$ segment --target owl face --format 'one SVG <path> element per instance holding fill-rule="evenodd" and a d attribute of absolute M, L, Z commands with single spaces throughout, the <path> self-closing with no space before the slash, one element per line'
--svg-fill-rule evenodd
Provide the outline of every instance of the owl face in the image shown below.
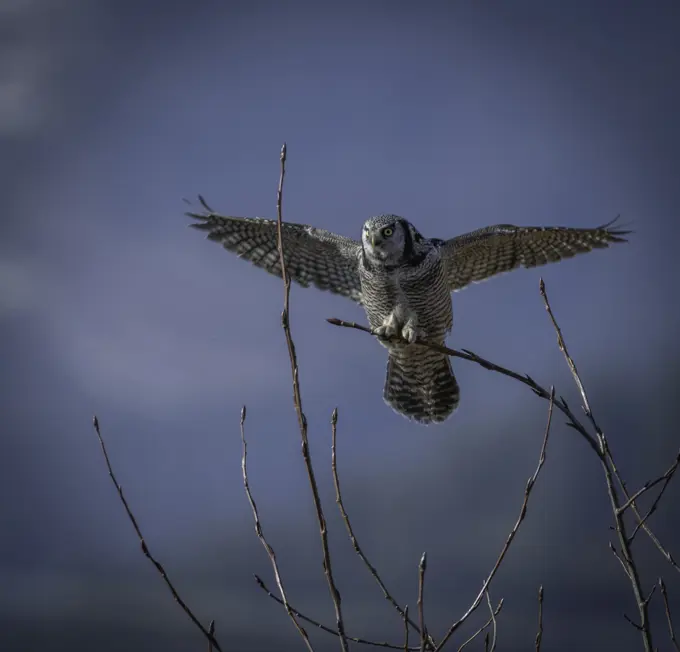
<path fill-rule="evenodd" d="M 403 262 L 408 238 L 407 227 L 404 220 L 396 216 L 390 215 L 386 215 L 371 218 L 365 222 L 362 232 L 362 242 L 365 253 L 371 259 L 386 265 L 396 265 Z"/>

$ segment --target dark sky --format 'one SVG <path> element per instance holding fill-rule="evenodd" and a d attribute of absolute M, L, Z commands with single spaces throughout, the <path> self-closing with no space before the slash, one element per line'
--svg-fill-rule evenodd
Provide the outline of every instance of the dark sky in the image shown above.
<path fill-rule="evenodd" d="M 540 270 L 518 271 L 454 294 L 454 331 L 448 341 L 555 386 L 576 409 L 580 401 L 537 292 L 540 274 L 624 475 L 633 489 L 666 469 L 678 448 L 679 306 L 677 299 L 680 179 L 680 11 L 675 2 L 596 1 L 484 3 L 306 3 L 11 0 L 0 5 L 0 648 L 10 650 L 188 650 L 206 647 L 142 554 L 109 479 L 90 423 L 97 412 L 118 475 L 152 548 L 204 623 L 214 617 L 224 649 L 251 651 L 303 649 L 285 613 L 256 587 L 252 572 L 274 585 L 268 560 L 256 537 L 240 474 L 239 410 L 247 403 L 250 479 L 267 535 L 275 547 L 293 605 L 330 624 L 334 622 L 292 403 L 286 347 L 280 324 L 282 284 L 187 229 L 182 199 L 202 194 L 221 213 L 274 218 L 280 146 L 289 143 L 284 218 L 356 237 L 367 216 L 388 211 L 405 216 L 426 236 L 446 238 L 490 224 L 596 226 L 620 214 L 636 230 L 629 243 Z M 520 385 L 459 360 L 453 361 L 462 390 L 461 407 L 445 424 L 424 429 L 392 412 L 381 400 L 386 352 L 367 335 L 331 327 L 326 316 L 365 321 L 362 309 L 337 296 L 293 287 L 292 320 L 311 441 L 349 633 L 399 642 L 402 625 L 354 554 L 335 508 L 330 471 L 330 413 L 339 407 L 339 463 L 345 498 L 358 538 L 399 601 L 415 610 L 418 559 L 425 549 L 429 557 L 426 615 L 436 638 L 468 608 L 513 525 L 543 437 L 548 406 Z M 537 586 L 545 586 L 543 650 L 640 649 L 640 637 L 621 615 L 636 616 L 629 584 L 608 548 L 611 519 L 600 467 L 582 440 L 556 415 L 546 463 L 525 522 L 490 593 L 506 603 L 498 622 L 501 650 L 533 648 Z M 680 625 L 680 577 L 641 536 L 635 543 L 646 591 L 663 572 Z M 680 558 L 680 484 L 674 484 L 650 523 L 668 548 Z M 661 602 L 653 598 L 655 645 L 669 650 Z M 337 649 L 337 639 L 313 631 L 317 650 Z M 482 608 L 450 649 L 487 617 Z"/>

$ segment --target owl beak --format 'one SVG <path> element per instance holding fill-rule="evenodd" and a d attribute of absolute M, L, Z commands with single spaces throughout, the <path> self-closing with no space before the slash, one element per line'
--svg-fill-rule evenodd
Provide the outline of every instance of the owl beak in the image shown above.
<path fill-rule="evenodd" d="M 370 241 L 371 239 L 371 244 L 374 248 L 376 245 L 376 244 L 380 243 L 381 240 L 378 234 L 373 233 L 371 236 Z"/>

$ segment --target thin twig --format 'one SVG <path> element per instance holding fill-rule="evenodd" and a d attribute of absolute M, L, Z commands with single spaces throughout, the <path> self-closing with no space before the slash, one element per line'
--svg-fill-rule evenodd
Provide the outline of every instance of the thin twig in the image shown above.
<path fill-rule="evenodd" d="M 621 565 L 626 575 L 630 578 L 629 572 L 627 567 L 625 563 L 619 554 L 615 547 L 611 541 L 609 541 L 609 545 L 610 549 L 615 557 Z"/>
<path fill-rule="evenodd" d="M 310 455 L 307 431 L 307 420 L 302 409 L 302 402 L 299 383 L 299 372 L 295 348 L 290 328 L 290 317 L 289 304 L 291 280 L 286 268 L 282 234 L 283 224 L 282 214 L 283 186 L 285 174 L 286 152 L 286 143 L 281 147 L 280 160 L 280 175 L 277 194 L 277 236 L 282 278 L 284 286 L 284 304 L 281 319 L 289 354 L 292 378 L 294 404 L 298 420 L 302 443 L 302 454 L 311 487 L 320 533 L 323 556 L 323 565 L 335 611 L 337 625 L 342 651 L 347 652 L 348 648 L 345 632 L 341 604 L 341 597 L 334 580 L 328 543 L 327 528 Z"/>
<path fill-rule="evenodd" d="M 208 630 L 211 636 L 214 637 L 215 631 L 215 623 L 214 619 L 210 621 L 209 628 Z M 212 641 L 213 640 L 209 639 L 208 644 L 208 652 L 213 652 L 213 646 Z"/>
<path fill-rule="evenodd" d="M 336 502 L 346 527 L 351 542 L 354 550 L 366 566 L 382 591 L 384 596 L 393 606 L 400 615 L 402 620 L 412 627 L 420 636 L 421 632 L 419 627 L 413 620 L 409 618 L 404 609 L 402 609 L 388 590 L 381 578 L 377 570 L 368 559 L 359 544 L 354 532 L 347 512 L 344 506 L 337 467 L 336 450 L 337 430 L 338 412 L 336 407 L 332 414 L 331 421 L 332 431 L 331 462 L 333 479 L 336 496 Z M 428 647 L 434 649 L 435 643 L 428 634 Z"/>
<path fill-rule="evenodd" d="M 660 491 L 656 497 L 650 508 L 644 516 L 636 525 L 634 530 L 629 537 L 629 541 L 632 542 L 640 528 L 644 525 L 650 516 L 656 511 L 657 507 L 676 471 L 680 462 L 680 453 L 679 451 L 674 462 L 664 475 L 664 483 Z"/>
<path fill-rule="evenodd" d="M 140 542 L 143 554 L 150 560 L 166 584 L 174 599 L 189 617 L 194 624 L 214 647 L 218 652 L 222 651 L 212 632 L 205 628 L 180 596 L 168 576 L 164 568 L 158 560 L 151 554 L 135 517 L 129 506 L 125 497 L 121 486 L 118 482 L 114 473 L 100 429 L 99 422 L 96 414 L 93 418 L 93 425 L 102 450 L 109 475 L 117 491 L 124 508 Z"/>
<path fill-rule="evenodd" d="M 666 588 L 662 578 L 658 578 L 658 582 L 664 603 L 666 617 L 671 641 L 676 650 L 680 652 L 680 646 L 676 638 L 673 625 L 668 598 Z"/>
<path fill-rule="evenodd" d="M 635 622 L 624 612 L 623 615 L 624 619 L 632 626 L 637 630 L 641 632 L 643 632 L 644 631 L 642 626 Z"/>
<path fill-rule="evenodd" d="M 637 491 L 627 499 L 625 503 L 618 507 L 618 513 L 621 514 L 627 510 L 641 495 L 658 484 L 666 479 L 665 475 L 651 481 L 647 482 Z M 673 472 L 677 464 L 677 460 L 673 467 Z"/>
<path fill-rule="evenodd" d="M 479 628 L 473 635 L 460 645 L 457 652 L 460 652 L 468 645 L 473 641 L 493 623 L 493 619 L 491 616 L 482 627 Z M 492 616 L 498 616 L 502 608 L 503 604 L 503 599 L 501 599 Z"/>
<path fill-rule="evenodd" d="M 542 277 L 538 287 L 545 307 L 555 330 L 559 347 L 571 371 L 572 375 L 581 395 L 585 412 L 597 434 L 601 455 L 598 455 L 605 478 L 616 530 L 621 550 L 621 558 L 631 584 L 640 617 L 639 629 L 646 652 L 653 652 L 653 644 L 648 612 L 648 603 L 645 601 L 637 567 L 631 551 L 623 513 L 622 505 L 614 484 L 611 456 L 605 435 L 596 422 L 584 387 L 575 364 L 569 353 L 560 329 L 552 311 Z M 635 502 L 626 496 L 631 506 Z"/>
<path fill-rule="evenodd" d="M 630 507 L 637 519 L 638 525 L 644 529 L 647 534 L 665 558 L 680 572 L 680 567 L 675 562 L 671 555 L 664 547 L 645 522 L 638 511 L 634 498 L 632 501 L 630 495 L 615 463 L 605 435 L 594 418 L 586 392 L 573 360 L 569 354 L 560 329 L 552 312 L 547 296 L 543 279 L 541 278 L 539 284 L 539 290 L 544 302 L 544 304 L 557 335 L 558 345 L 566 360 L 583 401 L 583 408 L 597 434 L 601 463 L 603 467 L 611 501 L 615 501 L 617 506 L 612 509 L 618 509 L 618 498 L 614 485 L 609 481 L 612 473 L 617 480 L 626 500 L 630 502 Z M 638 585 L 640 579 L 636 579 L 637 571 L 633 573 L 628 572 L 638 604 L 641 605 L 641 589 Z M 648 618 L 642 618 L 642 628 L 644 643 L 651 651 L 651 644 L 648 623 Z M 623 530 L 626 541 L 622 547 L 625 556 L 629 556 L 627 552 L 631 537 L 626 536 L 625 526 Z M 617 534 L 621 535 L 621 529 L 617 520 Z M 625 525 L 622 519 L 620 524 Z"/>
<path fill-rule="evenodd" d="M 541 645 L 542 641 L 543 629 L 543 604 L 544 592 L 542 584 L 538 591 L 538 628 L 537 633 L 535 639 L 535 651 L 540 652 Z"/>
<path fill-rule="evenodd" d="M 469 617 L 479 606 L 486 593 L 525 517 L 530 495 L 546 459 L 546 451 L 552 419 L 554 401 L 554 387 L 551 387 L 547 423 L 537 465 L 533 475 L 528 480 L 526 485 L 522 504 L 519 515 L 513 527 L 506 540 L 494 566 L 484 582 L 481 589 L 472 604 L 461 618 L 453 623 L 434 651 L 439 652 L 453 634 Z"/>
<path fill-rule="evenodd" d="M 240 424 L 240 428 L 242 443 L 242 472 L 245 491 L 250 504 L 254 519 L 256 533 L 268 555 L 272 566 L 277 586 L 281 596 L 281 601 L 288 615 L 303 639 L 309 652 L 313 652 L 313 648 L 307 632 L 298 621 L 293 610 L 289 605 L 282 578 L 279 569 L 275 553 L 272 547 L 265 538 L 259 517 L 259 513 L 249 485 L 247 470 L 247 446 L 244 427 L 246 416 L 246 406 L 244 405 L 241 411 Z"/>
<path fill-rule="evenodd" d="M 404 650 L 404 646 L 385 642 L 378 642 L 352 636 L 346 635 L 348 641 L 369 646 L 385 648 L 396 650 Z M 335 636 L 339 636 L 337 630 L 321 623 L 305 615 L 298 610 L 291 606 L 291 609 L 296 616 L 321 630 L 327 633 Z M 255 579 L 258 585 L 268 596 L 282 606 L 284 602 L 276 595 L 269 590 L 259 576 L 255 575 Z M 408 647 L 408 652 L 419 652 L 420 647 Z"/>
<path fill-rule="evenodd" d="M 403 612 L 404 634 L 404 652 L 408 652 L 409 646 L 409 633 L 408 610 L 408 605 L 405 605 Z"/>
<path fill-rule="evenodd" d="M 494 652 L 496 647 L 497 637 L 497 625 L 495 616 L 493 608 L 488 590 L 485 593 L 487 602 L 491 616 L 492 622 L 492 643 L 490 648 L 490 652 Z"/>
<path fill-rule="evenodd" d="M 427 635 L 424 614 L 424 596 L 425 574 L 427 566 L 426 553 L 424 552 L 421 557 L 419 564 L 418 596 L 417 603 L 419 616 L 420 636 L 420 652 L 424 652 L 426 647 Z"/>
<path fill-rule="evenodd" d="M 649 513 L 643 518 L 640 513 L 635 502 L 633 502 L 630 508 L 636 518 L 638 527 L 642 528 L 647 535 L 662 555 L 677 572 L 680 572 L 680 567 L 671 554 L 662 544 L 658 538 L 647 524 L 646 519 Z M 605 437 L 602 434 L 602 438 L 606 452 L 606 457 L 611 467 L 612 471 L 620 486 L 624 499 L 628 500 L 630 495 L 618 469 L 616 465 L 612 454 L 609 448 Z M 628 541 L 632 541 L 632 534 L 628 537 Z"/>

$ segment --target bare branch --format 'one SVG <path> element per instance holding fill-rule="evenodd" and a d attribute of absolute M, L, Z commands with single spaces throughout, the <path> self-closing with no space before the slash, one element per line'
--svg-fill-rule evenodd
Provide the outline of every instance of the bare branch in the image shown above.
<path fill-rule="evenodd" d="M 419 563 L 419 571 L 418 594 L 417 604 L 419 613 L 420 635 L 420 652 L 425 652 L 427 636 L 424 615 L 424 592 L 425 574 L 427 565 L 426 554 L 424 551 Z"/>
<path fill-rule="evenodd" d="M 208 630 L 212 638 L 213 636 L 214 638 L 215 628 L 215 623 L 214 619 L 210 621 L 209 628 Z M 212 641 L 213 640 L 209 639 L 208 644 L 208 652 L 213 652 L 213 646 Z"/>
<path fill-rule="evenodd" d="M 557 335 L 559 348 L 563 353 L 582 398 L 584 410 L 597 434 L 600 456 L 606 458 L 607 464 L 603 462 L 603 466 L 610 466 L 612 471 L 618 482 L 626 500 L 630 502 L 630 507 L 638 522 L 638 527 L 642 527 L 660 552 L 675 569 L 680 573 L 680 568 L 671 555 L 664 547 L 645 522 L 646 518 L 642 518 L 637 508 L 634 498 L 632 499 L 618 470 L 604 434 L 594 418 L 586 393 L 585 388 L 580 378 L 574 362 L 568 352 L 561 332 L 552 312 L 545 290 L 545 285 L 541 277 L 539 287 L 544 304 Z M 647 631 L 644 626 L 645 619 L 643 619 L 643 631 Z M 627 538 L 629 542 L 633 535 Z M 612 484 L 611 490 L 615 490 Z M 634 578 L 630 581 L 635 582 Z"/>
<path fill-rule="evenodd" d="M 453 623 L 434 651 L 439 652 L 453 634 L 469 617 L 479 606 L 502 562 L 525 516 L 530 495 L 546 459 L 546 450 L 551 426 L 554 401 L 554 387 L 551 387 L 547 423 L 537 466 L 533 475 L 528 479 L 520 512 L 514 526 L 509 534 L 494 566 L 485 580 L 479 593 L 465 614 L 457 621 Z"/>
<path fill-rule="evenodd" d="M 320 532 L 323 556 L 323 565 L 335 611 L 337 624 L 341 647 L 344 652 L 348 651 L 347 641 L 345 636 L 340 594 L 334 580 L 328 543 L 327 528 L 310 455 L 307 431 L 307 420 L 302 408 L 302 402 L 299 383 L 299 372 L 295 348 L 290 328 L 290 320 L 289 303 L 291 282 L 286 268 L 282 234 L 282 213 L 283 185 L 285 174 L 286 152 L 286 144 L 284 143 L 281 150 L 280 159 L 280 176 L 277 194 L 277 230 L 278 246 L 281 268 L 281 273 L 284 285 L 284 303 L 282 315 L 282 323 L 289 354 L 292 378 L 294 404 L 298 420 L 302 443 L 302 454 L 311 487 L 316 514 Z"/>
<path fill-rule="evenodd" d="M 676 650 L 680 652 L 680 646 L 676 638 L 673 625 L 666 588 L 662 578 L 658 578 L 658 582 L 664 603 L 666 617 L 671 641 Z"/>
<path fill-rule="evenodd" d="M 646 522 L 646 518 L 650 515 L 651 511 L 644 518 L 642 518 L 635 502 L 632 502 L 630 508 L 637 521 L 636 531 L 640 527 L 647 535 L 662 555 L 673 567 L 676 571 L 680 572 L 680 567 L 675 560 L 669 551 L 667 551 L 658 538 L 650 528 Z M 611 467 L 612 471 L 618 482 L 625 499 L 629 499 L 630 495 L 617 467 L 604 435 L 602 435 L 605 447 L 607 460 Z M 629 535 L 628 541 L 632 541 L 633 536 Z"/>
<path fill-rule="evenodd" d="M 573 360 L 569 354 L 560 329 L 555 319 L 551 309 L 545 289 L 544 281 L 540 277 L 539 286 L 540 293 L 543 299 L 546 310 L 547 311 L 557 335 L 558 345 L 567 362 L 575 382 L 581 395 L 584 405 L 584 409 L 587 416 L 591 417 L 592 413 L 583 383 L 582 383 L 575 364 Z"/>
<path fill-rule="evenodd" d="M 543 601 L 544 595 L 543 586 L 541 585 L 538 591 L 538 628 L 537 633 L 535 639 L 535 651 L 540 652 L 541 645 L 542 641 L 543 629 Z"/>
<path fill-rule="evenodd" d="M 529 375 L 523 375 L 489 361 L 468 350 L 456 350 L 436 343 L 416 340 L 414 344 L 454 357 L 472 362 L 488 370 L 516 380 L 528 387 L 538 396 L 543 399 L 549 401 L 551 396 L 551 392 L 539 385 Z M 553 398 L 554 405 L 569 419 L 569 425 L 577 431 L 597 454 L 602 455 L 597 441 L 577 418 L 562 397 L 558 398 Z M 326 321 L 333 325 L 358 330 L 379 337 L 373 333 L 371 329 L 360 324 L 329 317 Z"/>
<path fill-rule="evenodd" d="M 383 642 L 378 642 L 347 635 L 347 640 L 360 644 L 376 647 L 398 650 L 404 650 L 404 646 Z M 339 636 L 338 631 L 303 614 L 291 606 L 291 609 L 295 616 L 303 620 L 325 632 L 335 636 Z M 283 606 L 283 601 L 276 595 L 269 590 L 259 576 L 254 575 L 256 581 L 259 587 L 272 599 Z M 409 647 L 407 652 L 419 652 L 420 647 Z"/>
<path fill-rule="evenodd" d="M 246 405 L 241 409 L 240 428 L 242 443 L 242 472 L 245 491 L 250 504 L 254 519 L 256 533 L 267 553 L 271 562 L 275 578 L 285 610 L 303 639 L 309 651 L 313 652 L 313 648 L 307 633 L 298 621 L 294 612 L 288 602 L 282 578 L 279 569 L 275 553 L 272 547 L 265 538 L 259 517 L 258 510 L 250 489 L 247 471 L 247 446 L 244 427 L 246 416 Z"/>
<path fill-rule="evenodd" d="M 618 507 L 618 513 L 621 514 L 627 510 L 641 495 L 666 479 L 665 476 L 660 476 L 660 477 L 652 481 L 647 482 L 637 491 L 627 499 L 625 503 Z M 677 464 L 677 459 L 674 465 L 673 470 L 674 471 Z"/>
<path fill-rule="evenodd" d="M 408 652 L 409 646 L 409 628 L 408 609 L 408 605 L 405 605 L 403 612 L 404 634 L 404 652 Z"/>
<path fill-rule="evenodd" d="M 402 609 L 388 590 L 381 578 L 377 570 L 368 559 L 361 548 L 355 535 L 347 512 L 344 506 L 337 467 L 336 449 L 337 431 L 338 412 L 336 407 L 331 418 L 332 434 L 331 457 L 332 473 L 336 496 L 336 502 L 346 527 L 351 542 L 354 550 L 364 563 L 382 591 L 385 598 L 392 604 L 403 620 L 412 627 L 420 635 L 421 631 L 418 625 L 407 616 L 405 609 Z M 431 637 L 428 634 L 428 647 L 434 649 L 435 645 Z"/>
<path fill-rule="evenodd" d="M 610 540 L 609 545 L 610 549 L 617 560 L 618 560 L 622 567 L 626 575 L 630 578 L 629 572 L 627 567 L 623 560 L 616 549 L 612 542 Z"/>
<path fill-rule="evenodd" d="M 639 520 L 634 530 L 630 536 L 628 541 L 632 542 L 640 528 L 644 525 L 649 517 L 656 511 L 657 507 L 676 471 L 680 462 L 680 451 L 671 467 L 666 472 L 663 477 L 664 479 L 664 483 L 660 491 L 656 497 L 650 508 L 642 519 Z"/>
<path fill-rule="evenodd" d="M 96 414 L 93 418 L 93 425 L 102 450 L 109 475 L 117 491 L 124 508 L 140 542 L 143 554 L 149 559 L 165 582 L 174 599 L 189 617 L 194 624 L 203 634 L 217 651 L 221 652 L 221 649 L 212 632 L 205 628 L 180 596 L 168 576 L 164 568 L 161 564 L 151 553 L 146 543 L 136 519 L 127 502 L 121 486 L 116 479 L 100 429 L 99 422 Z"/>
<path fill-rule="evenodd" d="M 490 648 L 490 652 L 494 652 L 496 647 L 497 635 L 497 627 L 496 620 L 490 597 L 488 590 L 485 593 L 487 602 L 491 616 L 492 622 L 492 643 Z"/>
<path fill-rule="evenodd" d="M 473 641 L 493 623 L 493 617 L 490 617 L 482 627 L 481 627 L 469 638 L 464 642 L 461 645 L 458 649 L 458 652 L 460 652 L 468 645 Z M 503 604 L 503 599 L 501 599 L 496 609 L 493 613 L 493 616 L 498 616 L 502 608 Z"/>
<path fill-rule="evenodd" d="M 584 410 L 597 434 L 598 441 L 601 454 L 598 455 L 605 478 L 621 552 L 621 560 L 631 584 L 640 618 L 640 624 L 635 626 L 639 629 L 646 652 L 653 652 L 653 644 L 648 612 L 648 603 L 645 601 L 637 567 L 631 552 L 623 511 L 613 480 L 613 460 L 605 435 L 595 420 L 587 396 L 586 391 L 573 360 L 570 355 L 558 324 L 553 314 L 548 298 L 543 280 L 541 278 L 539 288 L 547 312 L 557 335 L 558 344 L 571 371 L 572 375 L 582 397 Z M 630 498 L 625 490 L 625 484 L 618 478 L 631 507 L 635 500 Z M 627 616 L 625 617 L 634 624 Z"/>
<path fill-rule="evenodd" d="M 644 631 L 642 626 L 637 623 L 635 623 L 626 613 L 622 613 L 625 620 L 637 630 L 641 632 L 643 632 Z"/>

